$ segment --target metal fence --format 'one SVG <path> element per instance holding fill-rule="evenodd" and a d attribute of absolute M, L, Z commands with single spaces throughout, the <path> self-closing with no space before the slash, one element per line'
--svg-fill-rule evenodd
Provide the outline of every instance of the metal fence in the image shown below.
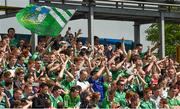
<path fill-rule="evenodd" d="M 51 0 L 53 1 L 45 0 L 35 0 L 34 2 L 48 3 L 52 2 L 50 3 L 57 3 L 63 5 L 63 4 L 72 5 L 79 5 L 88 6 L 89 4 L 93 5 L 97 7 L 101 7 L 114 8 L 129 9 L 136 10 L 143 10 L 160 11 L 177 12 L 180 12 L 180 4 L 170 4 L 166 3 L 150 2 L 135 1 L 125 0 L 89 0 L 91 1 L 87 0 L 63 0 L 65 1 L 61 0 Z"/>

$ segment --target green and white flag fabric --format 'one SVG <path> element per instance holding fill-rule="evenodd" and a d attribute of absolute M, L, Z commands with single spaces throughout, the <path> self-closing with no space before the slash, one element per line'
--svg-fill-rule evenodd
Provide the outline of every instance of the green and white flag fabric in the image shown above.
<path fill-rule="evenodd" d="M 47 36 L 51 36 L 54 37 L 58 36 L 64 27 L 68 22 L 72 16 L 73 16 L 76 11 L 76 9 L 69 9 L 65 10 L 53 7 L 44 6 L 30 5 L 25 8 L 19 11 L 16 15 L 16 17 L 19 23 L 21 24 L 27 29 L 39 35 Z"/>

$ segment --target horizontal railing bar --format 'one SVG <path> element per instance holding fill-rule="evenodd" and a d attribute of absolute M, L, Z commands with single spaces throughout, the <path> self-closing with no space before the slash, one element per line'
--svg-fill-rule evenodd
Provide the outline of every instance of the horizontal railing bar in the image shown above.
<path fill-rule="evenodd" d="M 145 5 L 160 6 L 167 6 L 180 7 L 180 5 L 178 4 L 174 4 L 160 3 L 147 2 L 135 1 L 129 1 L 119 0 L 118 1 L 116 0 L 117 1 L 113 0 L 109 1 L 111 0 L 106 1 L 100 0 L 96 0 L 96 3 L 93 4 L 98 5 L 106 5 L 113 6 L 114 5 L 116 7 L 123 6 L 121 5 L 126 3 L 129 4 L 127 3 L 136 5 L 139 4 Z M 63 3 L 67 4 L 71 3 L 76 4 L 80 4 L 78 5 L 86 4 L 84 2 L 80 1 L 65 0 L 65 2 Z M 62 1 L 58 0 L 53 0 L 52 3 L 62 3 Z M 45 0 L 40 0 L 42 3 L 42 1 L 45 2 Z"/>
<path fill-rule="evenodd" d="M 108 3 L 117 3 L 115 2 L 124 3 L 128 3 L 137 4 L 152 5 L 156 5 L 171 6 L 176 6 L 180 7 L 180 4 L 174 4 L 164 3 L 150 2 L 135 1 L 131 1 L 119 0 L 106 0 L 108 1 L 100 0 L 95 0 L 96 3 L 95 4 L 100 2 L 103 3 L 101 2 Z M 82 4 L 83 1 L 79 1 L 65 0 L 64 3 L 78 3 Z M 59 0 L 54 0 L 50 2 L 55 2 L 53 3 L 58 2 L 63 2 Z M 44 2 L 47 0 L 38 0 L 40 1 L 44 1 Z"/>
<path fill-rule="evenodd" d="M 132 1 L 118 0 L 108 0 L 105 2 L 118 2 L 129 3 L 138 4 L 142 4 L 147 5 L 145 4 L 152 5 L 157 5 L 170 6 L 176 6 L 180 7 L 180 4 L 174 4 L 164 3 L 150 2 L 136 1 Z M 98 2 L 99 1 L 103 2 L 103 0 L 95 0 Z"/>
<path fill-rule="evenodd" d="M 110 0 L 105 1 L 101 0 L 96 0 L 96 2 L 91 5 L 93 5 L 100 7 L 115 8 L 122 8 L 122 7 L 126 9 L 139 9 L 144 10 L 148 9 L 146 10 L 160 11 L 157 9 L 161 9 L 159 7 L 163 6 L 167 6 L 167 8 L 170 7 L 180 7 L 180 5 L 176 4 L 172 4 L 160 3 L 146 2 L 132 1 L 116 0 L 117 1 L 113 0 L 110 1 Z M 64 4 L 79 5 L 86 4 L 85 2 L 79 1 L 65 0 Z M 58 3 L 62 4 L 62 1 L 58 0 L 54 0 L 50 3 Z M 45 2 L 45 0 L 38 0 L 41 2 Z M 175 10 L 172 11 L 177 12 L 178 10 L 177 11 Z M 138 6 L 141 5 L 143 6 Z"/>

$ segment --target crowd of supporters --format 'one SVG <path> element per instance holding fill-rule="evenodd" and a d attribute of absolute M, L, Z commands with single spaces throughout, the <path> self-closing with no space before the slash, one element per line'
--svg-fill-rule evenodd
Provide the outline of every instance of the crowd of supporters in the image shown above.
<path fill-rule="evenodd" d="M 77 38 L 81 34 L 81 30 L 75 33 L 71 33 L 71 28 L 69 28 L 64 36 L 60 34 L 57 38 L 47 37 L 43 37 L 39 40 L 35 52 L 33 52 L 30 44 L 24 40 L 17 40 L 14 28 L 9 28 L 7 35 L 2 36 L 0 43 L 0 108 L 142 108 L 146 109 L 161 108 L 172 108 L 176 109 L 180 108 L 180 96 L 179 92 L 180 86 L 180 69 L 179 64 L 172 59 L 167 57 L 161 59 L 154 55 L 153 51 L 158 48 L 158 44 L 152 47 L 148 47 L 146 52 L 142 52 L 143 46 L 142 44 L 138 44 L 131 50 L 126 51 L 124 43 L 117 44 L 115 48 L 111 45 L 103 45 L 99 44 L 97 35 L 94 38 L 94 45 L 93 49 L 88 40 L 85 45 Z"/>

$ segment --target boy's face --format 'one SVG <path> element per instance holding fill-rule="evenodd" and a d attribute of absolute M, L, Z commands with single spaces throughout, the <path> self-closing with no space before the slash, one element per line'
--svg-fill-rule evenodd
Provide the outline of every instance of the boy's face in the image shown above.
<path fill-rule="evenodd" d="M 137 48 L 139 53 L 141 53 L 143 48 L 143 46 L 138 46 Z"/>
<path fill-rule="evenodd" d="M 114 92 L 113 94 L 109 94 L 109 100 L 113 101 L 115 94 Z"/>
<path fill-rule="evenodd" d="M 124 82 L 120 82 L 118 85 L 118 89 L 120 90 L 124 90 L 125 85 Z"/>
<path fill-rule="evenodd" d="M 58 95 L 60 95 L 63 91 L 63 89 L 59 89 L 54 92 L 54 93 Z"/>
<path fill-rule="evenodd" d="M 168 75 L 171 77 L 173 77 L 175 73 L 174 69 L 169 69 L 168 71 Z"/>
<path fill-rule="evenodd" d="M 74 92 L 71 92 L 71 96 L 73 97 L 77 97 L 79 95 L 79 91 L 75 90 Z"/>
<path fill-rule="evenodd" d="M 149 99 L 152 97 L 152 91 L 149 91 L 149 92 L 144 95 Z"/>
<path fill-rule="evenodd" d="M 152 93 L 156 96 L 160 96 L 162 93 L 162 89 L 158 89 L 156 90 Z"/>
<path fill-rule="evenodd" d="M 22 90 L 19 90 L 15 92 L 14 95 L 16 99 L 21 99 L 22 95 Z"/>
<path fill-rule="evenodd" d="M 50 55 L 50 62 L 53 62 L 55 59 L 55 55 L 53 54 L 54 55 Z"/>
<path fill-rule="evenodd" d="M 35 66 L 37 68 L 39 68 L 41 65 L 41 61 L 36 61 Z"/>
<path fill-rule="evenodd" d="M 49 90 L 48 86 L 44 86 L 42 89 L 42 93 L 48 93 L 48 89 Z"/>
<path fill-rule="evenodd" d="M 83 73 L 81 73 L 80 77 L 82 80 L 86 80 L 88 76 L 88 75 L 87 71 L 83 71 Z"/>
<path fill-rule="evenodd" d="M 11 29 L 12 30 L 9 30 L 8 34 L 10 37 L 14 37 L 15 33 L 15 31 Z"/>
<path fill-rule="evenodd" d="M 10 40 L 8 36 L 7 38 L 3 39 L 3 44 L 9 44 Z"/>
<path fill-rule="evenodd" d="M 136 100 L 131 102 L 131 108 L 136 108 L 138 105 L 140 100 L 138 99 L 140 98 L 136 99 Z"/>
<path fill-rule="evenodd" d="M 77 47 L 80 48 L 82 47 L 82 42 L 78 42 L 78 43 Z"/>
<path fill-rule="evenodd" d="M 178 88 L 175 88 L 171 89 L 171 92 L 175 95 L 177 95 L 179 93 L 179 89 Z"/>
<path fill-rule="evenodd" d="M 16 58 L 11 58 L 10 61 L 10 63 L 15 64 L 17 60 Z"/>
<path fill-rule="evenodd" d="M 99 59 L 97 59 L 95 63 L 95 66 L 99 66 L 101 64 L 101 60 Z"/>

